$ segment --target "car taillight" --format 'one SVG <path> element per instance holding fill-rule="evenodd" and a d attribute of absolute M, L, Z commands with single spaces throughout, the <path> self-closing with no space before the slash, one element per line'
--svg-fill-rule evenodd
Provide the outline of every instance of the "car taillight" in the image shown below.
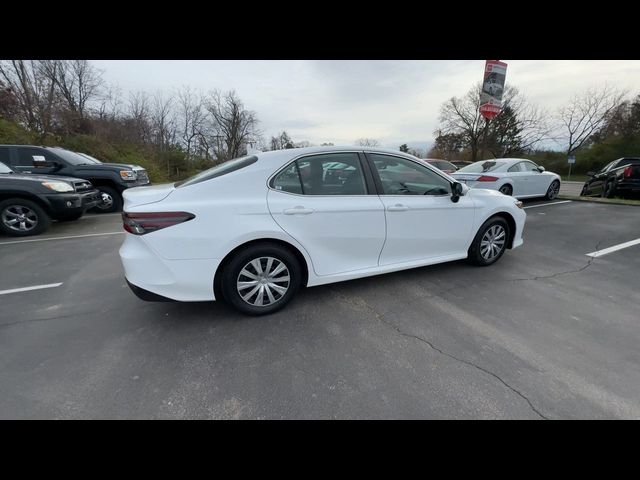
<path fill-rule="evenodd" d="M 483 175 L 478 178 L 477 181 L 482 182 L 494 182 L 498 180 L 498 177 L 491 176 L 487 176 Z"/>
<path fill-rule="evenodd" d="M 187 212 L 162 212 L 134 213 L 122 212 L 124 230 L 128 232 L 137 235 L 142 235 L 168 227 L 188 221 L 196 216 Z"/>
<path fill-rule="evenodd" d="M 632 170 L 633 170 L 632 166 L 629 166 L 624 169 L 623 174 L 625 178 L 630 178 L 632 175 Z"/>

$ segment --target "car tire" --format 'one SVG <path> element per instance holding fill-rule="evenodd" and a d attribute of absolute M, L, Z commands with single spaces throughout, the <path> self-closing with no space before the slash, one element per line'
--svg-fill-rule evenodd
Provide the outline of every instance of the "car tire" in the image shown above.
<path fill-rule="evenodd" d="M 51 219 L 41 206 L 32 201 L 21 198 L 11 198 L 0 202 L 0 230 L 5 234 L 18 237 L 37 235 L 42 233 L 49 229 L 51 223 Z M 24 222 L 19 222 L 20 219 L 24 219 Z"/>
<path fill-rule="evenodd" d="M 492 217 L 487 220 L 479 229 L 468 251 L 468 261 L 474 265 L 483 266 L 487 266 L 492 264 L 499 260 L 506 250 L 511 234 L 509 226 L 506 220 L 501 217 Z"/>
<path fill-rule="evenodd" d="M 612 198 L 615 194 L 615 189 L 616 189 L 614 180 L 609 180 L 604 184 L 601 195 L 604 198 Z"/>
<path fill-rule="evenodd" d="M 545 196 L 546 200 L 554 200 L 557 196 L 559 192 L 560 188 L 560 183 L 558 180 L 554 180 L 550 185 Z"/>
<path fill-rule="evenodd" d="M 224 267 L 222 274 L 221 290 L 225 300 L 242 313 L 250 315 L 264 315 L 273 313 L 283 308 L 294 297 L 300 286 L 302 277 L 302 271 L 298 260 L 294 254 L 283 246 L 271 243 L 258 243 L 250 246 L 236 254 Z"/>
<path fill-rule="evenodd" d="M 83 216 L 84 212 L 79 212 L 81 213 L 76 213 L 63 216 L 57 218 L 58 221 L 63 222 L 73 221 L 77 220 Z"/>
<path fill-rule="evenodd" d="M 502 193 L 509 196 L 512 196 L 513 190 L 512 186 L 508 184 L 507 184 L 500 186 L 499 191 Z"/>
<path fill-rule="evenodd" d="M 98 206 L 94 207 L 93 211 L 100 213 L 112 213 L 121 211 L 123 202 L 121 194 L 115 189 L 111 187 L 103 186 L 99 186 L 95 187 L 100 191 L 101 196 L 103 197 L 103 201 Z"/>

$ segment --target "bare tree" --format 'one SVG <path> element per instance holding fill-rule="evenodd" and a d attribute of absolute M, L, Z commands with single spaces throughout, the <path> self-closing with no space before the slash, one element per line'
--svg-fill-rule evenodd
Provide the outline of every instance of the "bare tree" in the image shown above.
<path fill-rule="evenodd" d="M 152 136 L 154 143 L 161 151 L 165 149 L 175 142 L 176 132 L 176 122 L 175 113 L 173 109 L 174 100 L 172 96 L 167 96 L 161 91 L 157 91 L 153 98 L 153 103 L 151 115 L 151 122 Z"/>
<path fill-rule="evenodd" d="M 55 83 L 44 72 L 44 63 L 39 61 L 12 60 L 8 61 L 0 61 L 0 77 L 12 93 L 17 102 L 20 115 L 20 122 L 31 130 L 42 134 L 51 132 L 54 118 L 54 110 L 58 99 L 56 93 Z"/>
<path fill-rule="evenodd" d="M 143 143 L 149 143 L 151 140 L 151 132 L 150 123 L 151 109 L 150 100 L 147 94 L 141 91 L 129 94 L 128 115 L 132 123 L 133 128 L 138 139 Z"/>
<path fill-rule="evenodd" d="M 186 159 L 189 161 L 194 153 L 202 153 L 202 141 L 205 135 L 204 131 L 206 120 L 206 113 L 203 107 L 203 103 L 201 95 L 193 91 L 187 86 L 185 86 L 176 93 L 177 112 L 178 118 L 180 139 L 186 152 Z"/>
<path fill-rule="evenodd" d="M 372 138 L 361 138 L 357 140 L 356 140 L 355 144 L 359 146 L 366 147 L 380 147 L 381 143 L 377 140 Z"/>
<path fill-rule="evenodd" d="M 99 96 L 100 90 L 104 83 L 102 79 L 102 73 L 96 69 L 86 60 L 47 60 L 41 62 L 42 67 L 42 71 L 55 86 L 64 102 L 67 109 L 79 118 L 83 118 L 86 116 L 88 107 L 91 101 Z"/>
<path fill-rule="evenodd" d="M 561 107 L 557 113 L 557 118 L 564 133 L 562 137 L 567 155 L 570 155 L 588 142 L 592 135 L 600 129 L 612 112 L 616 110 L 623 101 L 627 93 L 605 85 L 604 87 L 588 89 L 582 93 L 574 95 L 566 106 Z"/>
<path fill-rule="evenodd" d="M 211 135 L 215 140 L 212 144 L 215 151 L 216 160 L 222 161 L 241 156 L 246 152 L 247 144 L 258 140 L 260 133 L 257 128 L 258 121 L 254 112 L 246 110 L 242 102 L 234 91 L 223 93 L 214 89 L 206 98 L 205 107 L 209 114 L 212 131 Z"/>

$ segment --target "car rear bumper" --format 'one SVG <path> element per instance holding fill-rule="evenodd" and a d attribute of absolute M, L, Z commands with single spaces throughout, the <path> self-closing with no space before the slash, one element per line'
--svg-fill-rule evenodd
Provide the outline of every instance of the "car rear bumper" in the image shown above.
<path fill-rule="evenodd" d="M 119 251 L 125 274 L 128 283 L 136 287 L 137 291 L 131 288 L 140 298 L 158 296 L 163 297 L 167 300 L 184 301 L 210 301 L 215 300 L 213 288 L 214 275 L 220 262 L 218 259 L 203 259 L 171 260 L 163 258 L 149 246 L 143 237 L 127 233 L 124 242 Z"/>

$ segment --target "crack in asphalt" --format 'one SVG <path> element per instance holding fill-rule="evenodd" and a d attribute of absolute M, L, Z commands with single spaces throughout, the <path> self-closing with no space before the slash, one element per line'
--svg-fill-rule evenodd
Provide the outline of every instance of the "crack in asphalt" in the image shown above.
<path fill-rule="evenodd" d="M 586 264 L 581 267 L 577 269 L 564 271 L 555 273 L 548 275 L 537 276 L 531 277 L 511 279 L 507 281 L 533 281 L 543 279 L 547 279 L 552 278 L 563 275 L 579 273 L 587 269 L 593 264 L 597 257 L 590 257 Z M 603 242 L 603 240 L 596 242 L 595 251 L 599 251 L 599 247 Z"/>
<path fill-rule="evenodd" d="M 435 351 L 442 355 L 464 364 L 472 367 L 482 372 L 491 376 L 496 379 L 507 388 L 525 401 L 533 412 L 538 415 L 541 419 L 547 420 L 550 419 L 537 409 L 526 395 L 508 383 L 497 374 L 472 362 L 451 354 L 434 345 L 431 341 L 417 335 L 405 332 L 398 326 L 384 318 L 387 313 L 380 313 L 374 308 L 370 306 L 367 302 L 362 299 L 358 302 L 353 301 L 336 290 L 330 289 L 333 293 L 347 303 L 357 307 L 363 307 L 373 313 L 378 321 L 397 332 L 401 336 L 417 340 L 425 344 Z"/>

